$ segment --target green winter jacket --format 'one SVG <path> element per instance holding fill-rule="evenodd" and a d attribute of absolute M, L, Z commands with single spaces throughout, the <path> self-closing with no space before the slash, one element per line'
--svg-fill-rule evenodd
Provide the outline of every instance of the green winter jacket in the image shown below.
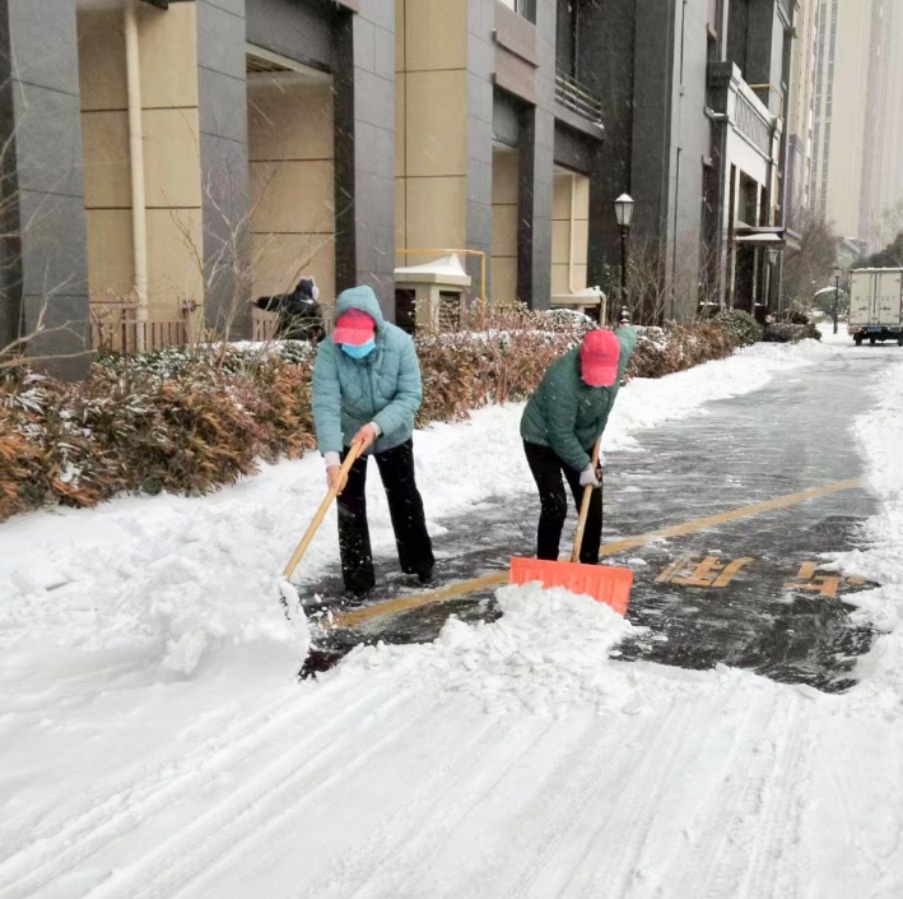
<path fill-rule="evenodd" d="M 631 327 L 622 327 L 616 331 L 620 346 L 618 378 L 612 387 L 590 387 L 582 380 L 578 346 L 552 364 L 528 402 L 522 417 L 520 432 L 524 441 L 549 447 L 568 465 L 581 472 L 591 464 L 591 451 L 595 441 L 603 432 L 618 393 L 619 386 L 637 342 L 637 332 Z"/>
<path fill-rule="evenodd" d="M 382 432 L 370 451 L 378 453 L 406 442 L 412 435 L 415 415 L 422 401 L 421 375 L 413 341 L 409 335 L 384 319 L 376 296 L 370 286 L 359 286 L 343 291 L 337 299 L 335 318 L 353 308 L 369 314 L 376 322 L 376 348 L 362 360 L 352 359 L 328 337 L 319 344 L 313 372 L 313 410 L 320 453 L 337 452 L 349 446 L 358 429 L 374 420 Z"/>

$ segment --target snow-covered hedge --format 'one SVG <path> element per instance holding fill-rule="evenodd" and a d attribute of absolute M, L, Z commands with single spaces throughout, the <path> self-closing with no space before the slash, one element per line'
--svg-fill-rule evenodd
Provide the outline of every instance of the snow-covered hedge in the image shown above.
<path fill-rule="evenodd" d="M 36 372 L 22 370 L 0 382 L 0 519 L 53 502 L 88 507 L 121 492 L 202 494 L 256 471 L 258 461 L 298 456 L 315 446 L 310 407 L 310 388 L 313 347 L 303 343 L 281 342 L 266 345 L 242 344 L 170 350 L 131 359 L 112 357 L 96 361 L 86 381 L 61 383 Z M 468 411 L 491 403 L 521 400 L 528 396 L 552 361 L 576 344 L 594 324 L 580 315 L 557 313 L 519 313 L 493 319 L 484 330 L 418 338 L 418 349 L 424 381 L 424 401 L 417 424 L 465 419 Z M 732 334 L 711 324 L 644 330 L 628 373 L 632 377 L 657 377 L 730 354 L 735 344 Z"/>
<path fill-rule="evenodd" d="M 763 336 L 763 329 L 754 316 L 742 310 L 734 309 L 718 313 L 713 320 L 713 324 L 730 334 L 731 338 L 737 346 L 749 346 L 761 340 Z"/>
<path fill-rule="evenodd" d="M 821 340 L 821 333 L 814 323 L 773 323 L 766 326 L 764 333 L 763 340 L 767 342 L 798 342 L 804 339 Z"/>

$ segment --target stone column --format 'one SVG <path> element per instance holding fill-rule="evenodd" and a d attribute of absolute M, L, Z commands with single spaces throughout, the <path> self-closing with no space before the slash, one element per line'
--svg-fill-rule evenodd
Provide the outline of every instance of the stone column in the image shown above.
<path fill-rule="evenodd" d="M 394 317 L 395 224 L 394 219 L 395 187 L 395 5 L 387 0 L 361 0 L 359 13 L 341 9 L 337 14 L 335 68 L 336 291 L 365 282 L 372 286 L 381 302 L 384 314 L 390 319 Z"/>
<path fill-rule="evenodd" d="M 242 337 L 247 333 L 247 303 L 251 293 L 248 195 L 249 166 L 247 140 L 246 27 L 245 0 L 197 0 L 199 104 L 203 218 L 203 251 L 206 289 L 205 316 L 207 326 L 221 333 L 228 328 L 231 337 Z"/>
<path fill-rule="evenodd" d="M 537 105 L 525 112 L 522 131 L 521 160 L 518 295 L 534 309 L 548 309 L 551 301 L 551 259 L 555 120 L 554 115 L 556 0 L 536 0 L 536 22 L 538 65 L 535 78 Z"/>
<path fill-rule="evenodd" d="M 3 126 L 4 158 L 2 201 L 3 225 L 17 235 L 6 240 L 2 250 L 0 313 L 0 347 L 19 336 L 33 332 L 40 324 L 47 331 L 29 344 L 30 355 L 51 358 L 45 365 L 61 377 L 81 377 L 90 361 L 90 338 L 82 145 L 81 140 L 75 4 L 69 0 L 0 0 L 0 120 Z"/>

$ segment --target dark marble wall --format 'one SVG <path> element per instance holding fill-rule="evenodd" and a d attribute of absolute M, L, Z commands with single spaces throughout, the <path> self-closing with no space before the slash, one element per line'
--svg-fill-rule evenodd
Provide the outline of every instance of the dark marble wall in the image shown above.
<path fill-rule="evenodd" d="M 90 359 L 90 339 L 85 216 L 75 6 L 73 0 L 0 0 L 0 75 L 4 87 L 0 99 L 3 144 L 9 162 L 2 190 L 3 223 L 16 229 L 18 236 L 8 240 L 2 251 L 4 265 L 0 271 L 0 345 L 36 329 L 40 320 L 48 332 L 30 343 L 31 355 L 56 357 L 50 366 L 59 376 L 76 377 L 84 372 Z"/>

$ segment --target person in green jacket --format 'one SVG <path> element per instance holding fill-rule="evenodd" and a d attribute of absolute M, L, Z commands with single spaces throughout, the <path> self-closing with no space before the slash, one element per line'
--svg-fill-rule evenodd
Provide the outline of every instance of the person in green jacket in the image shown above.
<path fill-rule="evenodd" d="M 616 332 L 604 328 L 588 332 L 578 346 L 552 364 L 528 402 L 522 417 L 520 431 L 529 465 L 540 494 L 541 509 L 537 538 L 537 559 L 558 560 L 560 538 L 567 513 L 567 499 L 562 479 L 563 473 L 579 510 L 585 486 L 601 487 L 602 465 L 593 466 L 591 456 L 593 445 L 603 432 L 637 341 L 636 330 L 622 325 Z M 592 495 L 580 555 L 580 563 L 598 565 L 602 530 L 601 491 L 595 490 Z"/>
<path fill-rule="evenodd" d="M 370 454 L 375 459 L 387 497 L 401 570 L 428 584 L 432 579 L 434 560 L 422 499 L 416 484 L 412 436 L 416 413 L 422 401 L 422 381 L 414 344 L 409 335 L 384 319 L 375 292 L 367 285 L 350 288 L 338 294 L 334 333 L 320 343 L 314 365 L 312 399 L 318 447 L 325 460 L 328 486 L 337 490 L 339 544 L 345 590 L 357 597 L 365 596 L 375 583 L 365 495 L 367 467 Z M 341 477 L 341 464 L 354 441 L 362 445 L 365 454 L 354 462 L 345 481 Z"/>

